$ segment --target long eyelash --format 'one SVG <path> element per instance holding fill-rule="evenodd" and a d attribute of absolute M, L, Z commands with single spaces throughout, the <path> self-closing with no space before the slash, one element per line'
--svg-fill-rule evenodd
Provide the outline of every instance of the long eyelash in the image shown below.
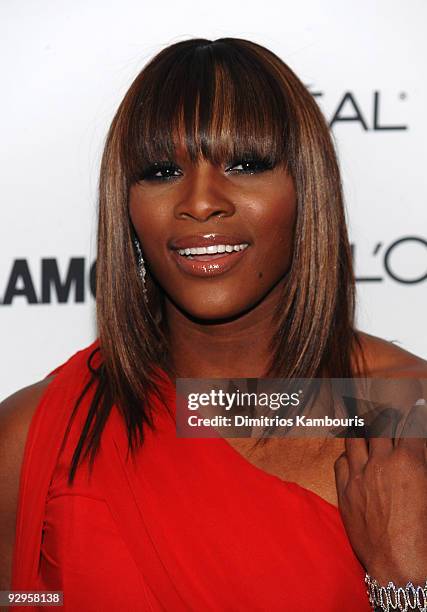
<path fill-rule="evenodd" d="M 261 166 L 263 170 L 268 169 L 272 169 L 276 164 L 272 158 L 268 156 L 262 156 L 246 154 L 233 160 L 227 164 L 227 168 L 231 168 L 230 169 L 236 165 L 248 163 L 253 163 L 257 165 L 257 166 Z M 259 169 L 257 170 L 248 170 L 248 172 L 255 173 L 260 171 Z"/>
<path fill-rule="evenodd" d="M 269 156 L 260 156 L 248 153 L 234 159 L 226 164 L 226 169 L 231 169 L 235 166 L 240 164 L 251 163 L 257 165 L 256 169 L 236 171 L 251 174 L 273 169 L 277 163 Z M 155 174 L 162 170 L 179 170 L 179 167 L 173 161 L 162 161 L 158 162 L 153 162 L 145 166 L 142 170 L 137 180 L 163 181 L 172 179 L 177 177 L 156 177 Z"/>
<path fill-rule="evenodd" d="M 154 176 L 158 171 L 169 169 L 174 170 L 179 169 L 177 165 L 170 161 L 163 161 L 151 163 L 144 167 L 141 172 L 139 180 L 150 180 L 154 181 L 159 180 L 167 180 L 168 177 L 158 177 Z M 168 178 L 174 178 L 173 176 Z"/>

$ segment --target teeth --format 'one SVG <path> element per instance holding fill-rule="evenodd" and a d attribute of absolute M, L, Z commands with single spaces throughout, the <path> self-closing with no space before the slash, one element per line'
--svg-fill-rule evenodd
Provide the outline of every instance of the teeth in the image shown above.
<path fill-rule="evenodd" d="M 182 249 L 178 249 L 178 253 L 181 255 L 187 255 L 185 256 L 194 255 L 215 254 L 220 253 L 238 251 L 243 250 L 249 246 L 248 243 L 241 243 L 243 244 L 233 245 L 225 244 L 217 245 L 211 245 L 207 247 L 194 247 Z"/>

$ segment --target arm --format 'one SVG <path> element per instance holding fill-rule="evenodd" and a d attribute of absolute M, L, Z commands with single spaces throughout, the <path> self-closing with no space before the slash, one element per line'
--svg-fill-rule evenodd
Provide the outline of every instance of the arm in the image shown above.
<path fill-rule="evenodd" d="M 386 587 L 391 580 L 397 586 L 405 586 L 408 582 L 425 587 L 427 575 L 427 456 L 426 438 L 384 438 L 363 438 L 346 439 L 346 450 L 335 463 L 335 470 L 339 507 L 348 536 L 356 555 L 370 576 Z M 420 359 L 409 368 L 398 369 L 391 373 L 383 373 L 382 378 L 406 379 L 397 382 L 396 389 L 404 395 L 406 401 L 411 388 L 418 390 L 418 382 L 427 380 L 427 363 Z M 403 416 L 409 420 L 415 416 L 420 424 L 420 436 L 425 436 L 425 425 L 427 418 L 427 406 L 419 405 Z M 420 396 L 410 396 L 414 403 Z M 391 398 L 385 397 L 385 404 Z"/>
<path fill-rule="evenodd" d="M 16 519 L 20 474 L 27 436 L 32 417 L 45 389 L 53 377 L 50 377 L 39 382 L 24 388 L 10 396 L 0 403 L 0 590 L 10 590 Z M 1 607 L 0 611 L 8 609 Z"/>

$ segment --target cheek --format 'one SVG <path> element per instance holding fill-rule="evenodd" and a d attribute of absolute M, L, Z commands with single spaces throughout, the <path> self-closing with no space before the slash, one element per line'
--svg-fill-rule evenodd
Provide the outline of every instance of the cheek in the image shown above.
<path fill-rule="evenodd" d="M 153 206 L 132 195 L 132 190 L 129 205 L 129 215 L 142 245 L 142 249 L 146 259 L 153 263 L 162 258 L 165 245 L 165 229 L 168 225 L 168 220 L 167 211 L 162 206 Z"/>
<path fill-rule="evenodd" d="M 263 248 L 259 250 L 259 256 L 258 261 L 262 268 L 261 273 L 268 276 L 282 272 L 288 267 L 292 256 L 293 242 L 296 219 L 296 203 L 294 199 L 286 200 L 281 199 L 276 201 L 270 201 L 267 206 L 263 206 L 262 210 L 255 211 L 253 217 L 255 221 L 254 230 L 255 241 Z"/>
<path fill-rule="evenodd" d="M 162 224 L 156 225 L 151 218 L 149 225 L 145 223 L 139 226 L 135 226 L 141 241 L 144 259 L 149 270 L 155 277 L 162 282 L 167 281 L 167 263 L 167 259 L 169 255 L 165 242 L 165 235 L 161 233 Z"/>

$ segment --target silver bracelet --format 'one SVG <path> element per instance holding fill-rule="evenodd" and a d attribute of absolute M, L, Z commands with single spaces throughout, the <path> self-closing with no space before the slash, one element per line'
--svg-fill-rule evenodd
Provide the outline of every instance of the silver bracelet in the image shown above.
<path fill-rule="evenodd" d="M 393 582 L 389 582 L 387 587 L 382 586 L 366 572 L 365 578 L 365 582 L 368 588 L 367 593 L 371 606 L 374 611 L 377 607 L 386 612 L 390 610 L 398 610 L 402 612 L 406 612 L 409 610 L 416 610 L 420 612 L 427 612 L 427 579 L 424 586 L 415 586 L 409 581 L 405 587 L 396 587 Z"/>

